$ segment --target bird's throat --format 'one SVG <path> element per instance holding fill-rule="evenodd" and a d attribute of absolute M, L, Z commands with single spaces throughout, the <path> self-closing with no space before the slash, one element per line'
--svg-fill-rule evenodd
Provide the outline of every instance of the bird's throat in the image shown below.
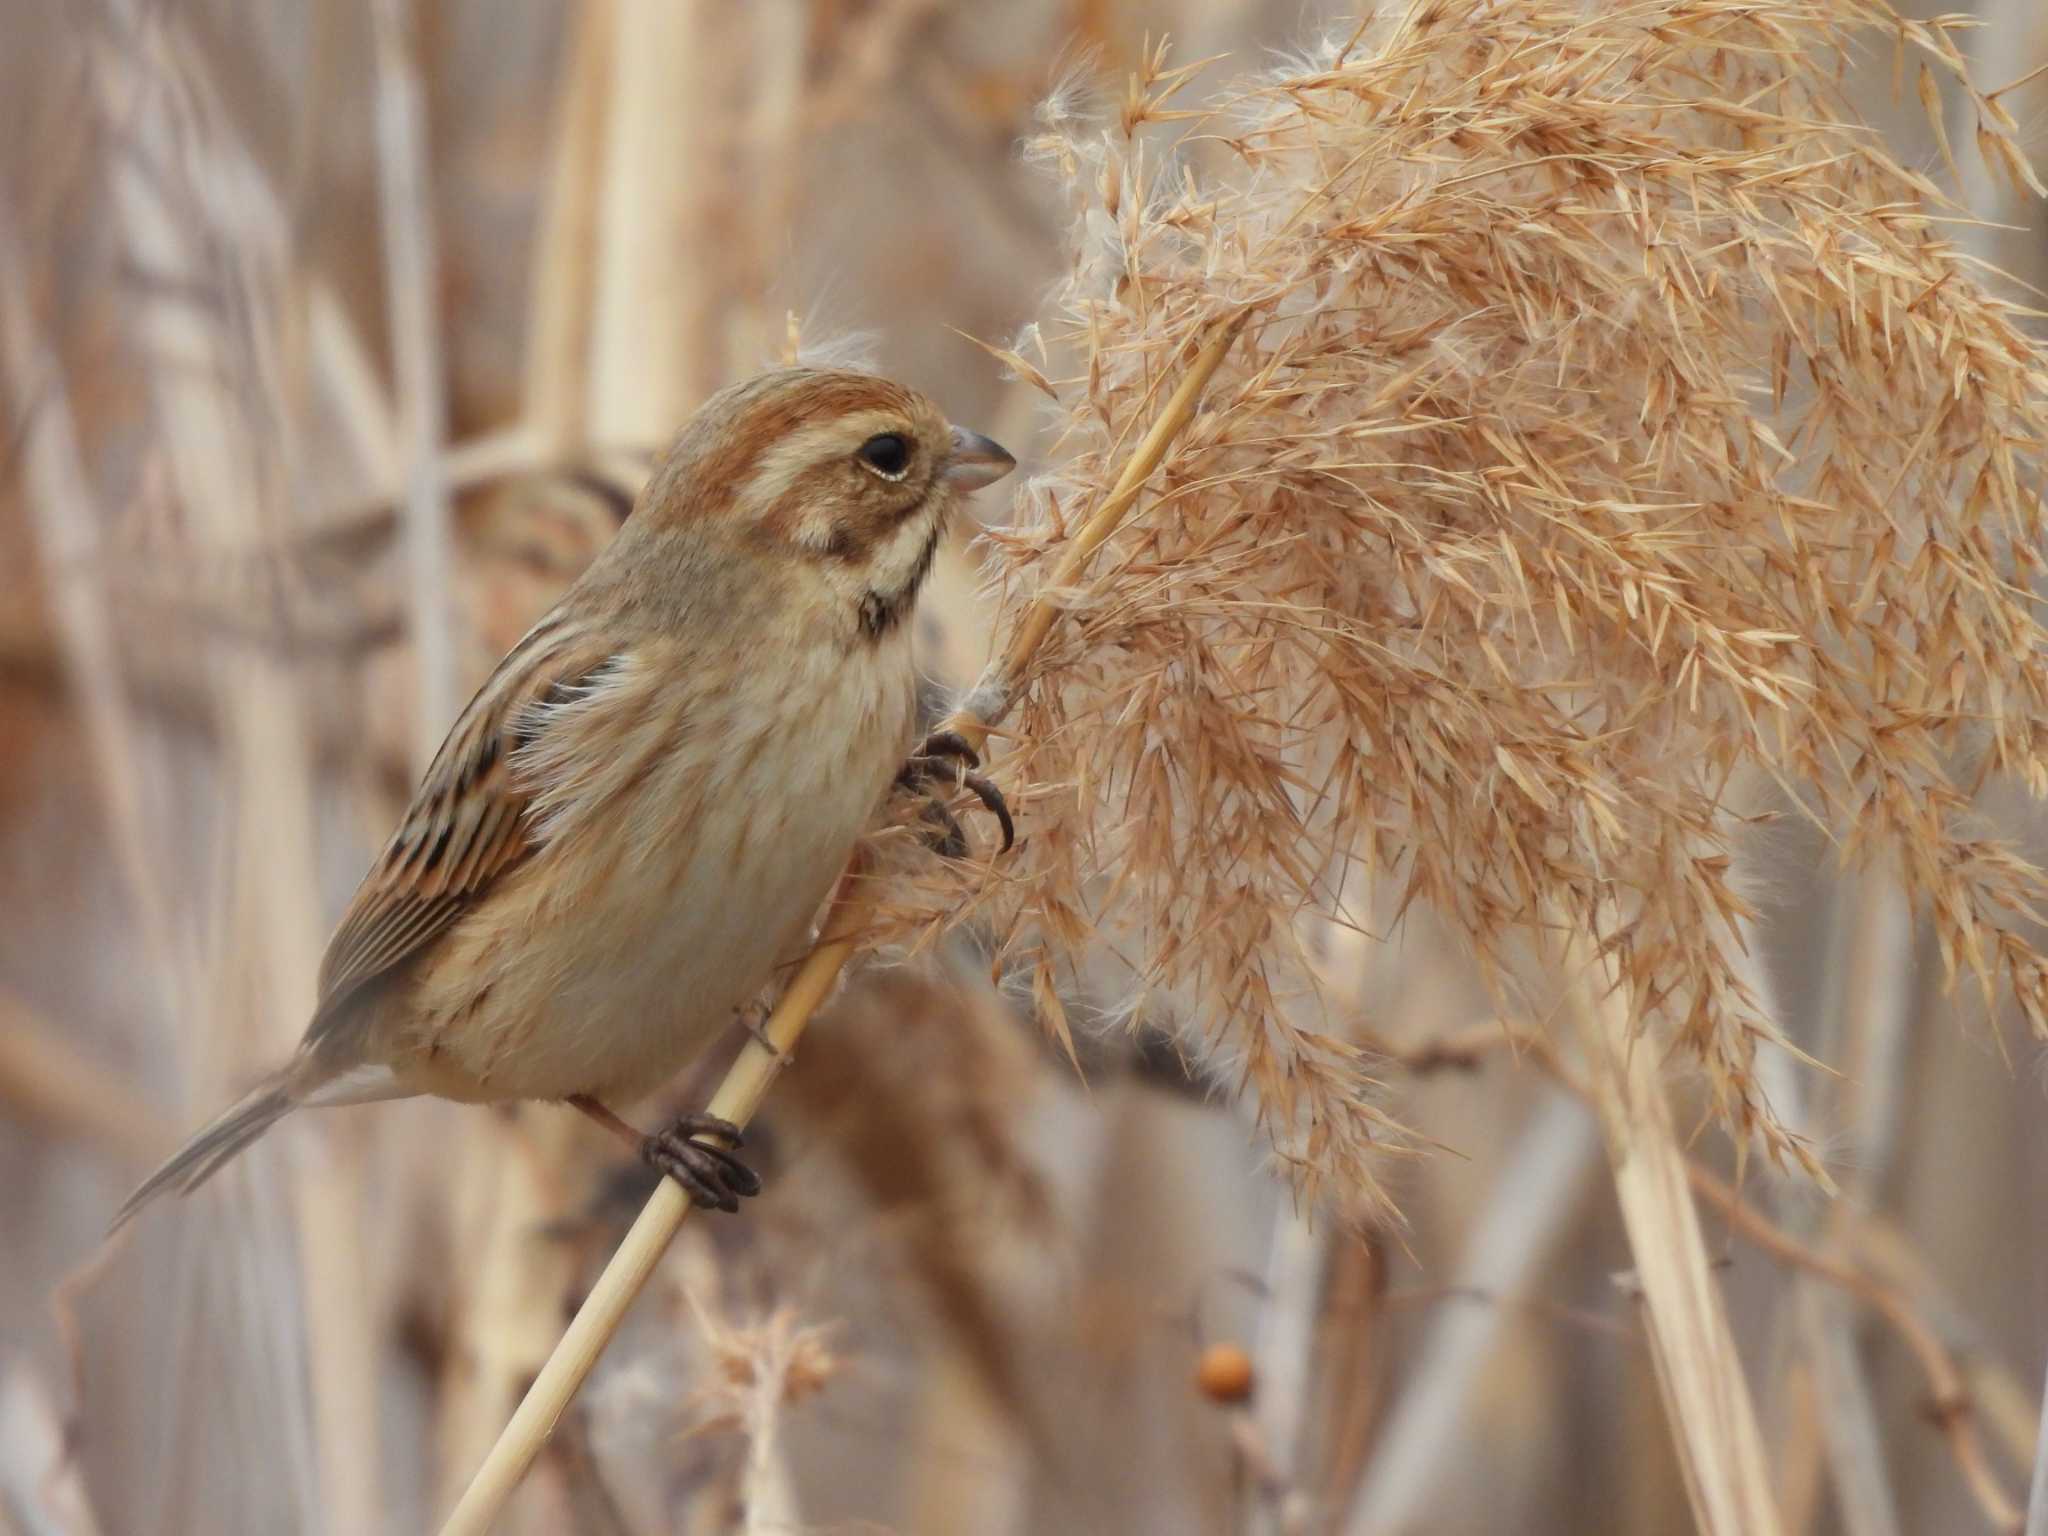
<path fill-rule="evenodd" d="M 859 619 L 861 632 L 869 641 L 878 641 L 891 632 L 910 612 L 934 562 L 943 526 L 934 526 L 905 579 L 891 591 L 869 588 L 859 600 Z"/>

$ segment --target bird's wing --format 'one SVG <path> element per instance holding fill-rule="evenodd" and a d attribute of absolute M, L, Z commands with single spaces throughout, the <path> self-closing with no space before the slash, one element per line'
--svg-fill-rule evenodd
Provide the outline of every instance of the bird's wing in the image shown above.
<path fill-rule="evenodd" d="M 397 830 L 361 884 L 326 950 L 319 977 L 319 1002 L 304 1043 L 311 1048 L 331 1035 L 362 988 L 385 976 L 443 932 L 498 879 L 537 847 L 529 813 L 532 792 L 514 773 L 513 755 L 545 730 L 549 708 L 586 690 L 615 659 L 608 646 L 558 613 L 543 620 L 515 646 L 459 717 L 422 780 Z"/>

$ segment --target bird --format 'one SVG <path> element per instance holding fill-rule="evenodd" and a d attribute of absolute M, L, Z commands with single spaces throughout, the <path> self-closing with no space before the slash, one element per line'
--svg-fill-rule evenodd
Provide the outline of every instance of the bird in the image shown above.
<path fill-rule="evenodd" d="M 612 541 L 498 664 L 455 722 L 327 944 L 311 1019 L 294 1054 L 169 1158 L 121 1207 L 114 1230 L 166 1191 L 190 1192 L 292 1110 L 430 1095 L 464 1102 L 561 1101 L 587 1114 L 704 1206 L 729 1211 L 761 1188 L 731 1123 L 696 1113 L 643 1137 L 611 1108 L 651 1092 L 693 1060 L 805 945 L 816 916 L 859 837 L 893 789 L 953 778 L 997 816 L 1006 853 L 1015 834 L 1008 810 L 966 741 L 942 730 L 915 747 L 917 682 L 909 621 L 958 502 L 1013 470 L 1016 460 L 988 437 L 954 426 L 927 397 L 876 375 L 786 367 L 714 393 L 680 429 Z M 934 845 L 964 852 L 957 821 L 933 798 Z"/>

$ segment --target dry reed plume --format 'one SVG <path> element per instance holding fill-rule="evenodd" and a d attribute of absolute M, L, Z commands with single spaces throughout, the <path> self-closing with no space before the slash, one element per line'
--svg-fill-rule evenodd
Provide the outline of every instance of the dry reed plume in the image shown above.
<path fill-rule="evenodd" d="M 1752 773 L 1793 790 L 1854 860 L 1887 859 L 1934 918 L 1948 972 L 2011 988 L 2036 1031 L 2048 1029 L 2048 971 L 2027 931 L 2044 897 L 2044 872 L 1972 816 L 1972 792 L 1989 775 L 2048 792 L 2041 627 L 2034 597 L 2048 391 L 2041 354 L 1945 230 L 1935 187 L 1888 156 L 1835 89 L 1843 48 L 1894 45 L 1938 107 L 1930 66 L 1969 93 L 1986 161 L 2028 179 L 2003 108 L 1969 84 L 1948 33 L 1860 0 L 1569 5 L 1553 0 L 1432 0 L 1311 52 L 1153 144 L 1190 72 L 1155 55 L 1108 115 L 1051 102 L 1038 146 L 1073 192 L 1076 253 L 1045 330 L 1003 356 L 1056 403 L 1059 447 L 994 547 L 1006 612 L 1047 591 L 1074 510 L 1094 505 L 1200 329 L 1235 311 L 1255 317 L 1134 516 L 1058 603 L 1070 611 L 1023 677 L 999 770 L 1030 837 L 974 886 L 918 894 L 943 910 L 974 897 L 1049 1003 L 1057 957 L 1100 934 L 1256 1099 L 1283 1159 L 1376 1199 L 1371 1150 L 1383 1138 L 1361 1054 L 1321 1008 L 1305 916 L 1359 923 L 1371 881 L 1444 914 L 1497 985 L 1526 943 L 1589 934 L 1628 996 L 1632 1027 L 1665 1029 L 1702 1063 L 1718 1108 L 1778 1156 L 1818 1163 L 1773 1113 L 1752 1071 L 1757 1043 L 1777 1028 L 1745 977 L 1731 784 Z"/>
<path fill-rule="evenodd" d="M 17 1165 L 0 1312 L 24 1343 L 0 1373 L 0 1504 L 63 1529 L 430 1528 L 535 1381 L 448 1530 L 823 1528 L 1385 1529 L 1582 1530 L 1587 1512 L 1722 1532 L 2016 1529 L 2040 1428 L 2025 1203 L 2037 1089 L 1937 1016 L 1930 935 L 2003 998 L 2037 877 L 1969 815 L 1985 780 L 2028 783 L 2040 366 L 1957 246 L 1990 255 L 1841 99 L 1926 103 L 1979 213 L 1989 175 L 2024 180 L 2000 105 L 1963 85 L 1951 36 L 2007 81 L 2041 59 L 2037 4 L 1981 0 L 1982 33 L 1903 23 L 1866 1 L 1384 3 L 1372 28 L 1245 78 L 1314 13 L 1221 0 L 809 0 L 758 9 L 633 0 L 587 8 L 285 7 L 259 27 L 213 0 L 21 13 L 0 262 L 0 390 L 16 418 L 0 534 L 15 588 L 0 610 L 0 795 L 13 902 L 0 969 L 0 1131 Z M 786 302 L 829 318 L 851 301 L 883 363 L 1028 445 L 944 320 L 992 336 L 1038 313 L 1012 361 L 1057 403 L 1026 462 L 1053 467 L 993 548 L 998 605 L 963 592 L 964 551 L 945 550 L 919 637 L 936 678 L 969 679 L 992 620 L 1002 656 L 1044 653 L 973 692 L 1026 845 L 976 876 L 891 839 L 898 938 L 972 922 L 1050 1024 L 1107 997 L 1251 1088 L 1297 1174 L 1369 1218 L 1346 1226 L 1248 1174 L 1234 1116 L 1193 1106 L 1151 1027 L 1090 1054 L 1085 1089 L 995 994 L 929 968 L 857 977 L 772 1090 L 755 1144 L 774 1194 L 741 1223 L 682 1221 L 668 1182 L 600 1277 L 623 1180 L 567 1114 L 337 1114 L 58 1290 L 131 1175 L 291 1012 L 321 925 L 401 803 L 436 690 L 473 684 L 613 531 L 654 443 L 698 396 L 772 352 Z M 1662 1076 L 1699 1058 L 1629 1042 L 1702 1044 L 1726 1104 L 1792 1157 L 1825 1146 L 1841 1197 L 1742 1185 L 1715 1146 L 1689 1163 Z M 1138 75 L 1127 97 L 1055 96 L 1038 147 L 1071 193 L 1073 274 L 1040 308 L 1063 241 L 1012 151 L 1053 50 L 1070 36 Z M 719 1093 L 744 1116 L 857 943 L 828 943 Z M 1765 903 L 1735 870 L 1785 791 L 1871 874 L 1812 869 L 1815 835 L 1787 826 Z M 1402 1234 L 1371 1221 L 1386 1113 L 1463 1153 L 1401 1168 Z M 1248 1405 L 1196 1391 L 1201 1345 L 1250 1365 Z M 1843 1076 L 1793 1074 L 1751 1049 L 1775 1025 Z M 1596 1142 L 1544 1073 L 1596 1108 L 1617 1198 L 1591 1200 Z M 1181 73 L 1137 37 L 1170 16 L 1179 60 L 1228 48 L 1238 63 Z M 419 605 L 441 558 L 453 563 L 452 634 Z M 1471 985 L 1472 949 L 1500 973 L 1506 1027 Z M 1744 893 L 1765 909 L 1759 952 L 1733 944 Z"/>

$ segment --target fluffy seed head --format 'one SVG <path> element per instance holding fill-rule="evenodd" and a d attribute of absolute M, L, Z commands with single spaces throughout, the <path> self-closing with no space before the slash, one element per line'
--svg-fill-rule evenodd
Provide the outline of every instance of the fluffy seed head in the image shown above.
<path fill-rule="evenodd" d="M 1041 327 L 1049 345 L 1016 371 L 1056 401 L 1055 471 L 1031 485 L 993 551 L 1014 612 L 1043 594 L 1065 614 L 1034 654 L 994 770 L 1030 836 L 975 892 L 968 867 L 928 865 L 924 910 L 952 923 L 976 896 L 1056 1025 L 1066 956 L 1104 948 L 1132 967 L 1121 1010 L 1180 1028 L 1205 1062 L 1249 1087 L 1289 1166 L 1371 1196 L 1380 1128 L 1360 1053 L 1358 974 L 1325 939 L 1430 913 L 1519 1015 L 1545 1017 L 1542 994 L 1509 986 L 1575 933 L 1613 966 L 1633 1023 L 1687 1053 L 1727 1117 L 1781 1156 L 1811 1161 L 1765 1097 L 1756 1048 L 1777 1029 L 1744 950 L 1750 785 L 1763 784 L 1924 903 L 1946 967 L 2048 1033 L 2048 866 L 1989 816 L 1986 780 L 2048 799 L 2048 632 L 2037 595 L 2048 534 L 2048 360 L 1939 216 L 1941 194 L 1846 115 L 1833 64 L 1860 35 L 1928 54 L 1976 115 L 1986 160 L 2025 178 L 2009 115 L 1962 79 L 1947 36 L 1871 0 L 1691 0 L 1590 8 L 1570 0 L 1438 0 L 1397 8 L 1220 105 L 1177 161 L 1147 144 L 1140 125 L 1173 121 L 1186 70 L 1147 60 L 1114 125 L 1087 132 L 1056 119 L 1044 156 L 1067 176 L 1076 208 L 1074 270 Z M 1136 513 L 1067 587 L 1063 555 L 1152 423 L 1193 345 L 1227 314 L 1251 317 Z"/>

